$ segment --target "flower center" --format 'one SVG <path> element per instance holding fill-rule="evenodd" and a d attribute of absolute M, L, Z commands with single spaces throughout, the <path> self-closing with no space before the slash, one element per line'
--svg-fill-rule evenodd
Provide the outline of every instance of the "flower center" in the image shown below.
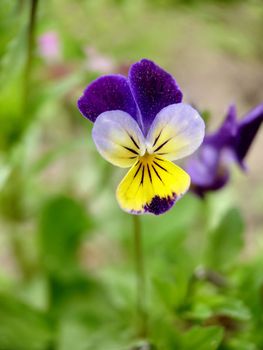
<path fill-rule="evenodd" d="M 144 153 L 145 154 L 139 157 L 139 161 L 144 165 L 150 164 L 153 163 L 154 159 L 155 159 L 155 155 L 153 154 L 148 153 L 148 151 L 147 151 Z"/>

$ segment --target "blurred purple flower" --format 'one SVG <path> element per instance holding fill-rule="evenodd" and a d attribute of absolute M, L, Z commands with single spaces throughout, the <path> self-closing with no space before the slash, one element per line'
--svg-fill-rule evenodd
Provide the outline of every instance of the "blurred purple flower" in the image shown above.
<path fill-rule="evenodd" d="M 202 145 L 199 149 L 188 161 L 186 167 L 187 172 L 190 174 L 192 183 L 191 190 L 202 198 L 208 192 L 218 190 L 227 184 L 230 178 L 230 172 L 229 168 L 231 163 L 235 163 L 244 171 L 246 168 L 244 160 L 255 137 L 259 129 L 263 119 L 263 104 L 261 104 L 245 115 L 242 120 L 238 121 L 235 106 L 230 106 L 225 119 L 220 128 L 214 133 L 206 136 Z"/>
<path fill-rule="evenodd" d="M 59 38 L 57 33 L 53 31 L 51 31 L 45 33 L 38 38 L 38 43 L 39 53 L 42 58 L 43 58 L 48 62 L 57 62 L 60 56 L 60 45 Z"/>

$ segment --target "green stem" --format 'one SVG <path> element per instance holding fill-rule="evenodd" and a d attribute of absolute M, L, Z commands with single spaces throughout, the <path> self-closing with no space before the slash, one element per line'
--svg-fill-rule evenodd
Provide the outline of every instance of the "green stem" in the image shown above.
<path fill-rule="evenodd" d="M 25 65 L 24 78 L 24 107 L 26 110 L 28 103 L 29 90 L 31 77 L 32 64 L 33 56 L 33 52 L 35 41 L 35 36 L 36 16 L 37 12 L 38 0 L 30 0 L 30 14 L 28 30 L 27 35 L 27 53 Z"/>
<path fill-rule="evenodd" d="M 138 336 L 142 338 L 147 338 L 147 316 L 145 304 L 145 280 L 144 259 L 143 250 L 142 233 L 140 219 L 139 215 L 133 215 L 134 229 L 134 249 L 136 270 L 137 288 L 137 301 L 138 323 Z"/>

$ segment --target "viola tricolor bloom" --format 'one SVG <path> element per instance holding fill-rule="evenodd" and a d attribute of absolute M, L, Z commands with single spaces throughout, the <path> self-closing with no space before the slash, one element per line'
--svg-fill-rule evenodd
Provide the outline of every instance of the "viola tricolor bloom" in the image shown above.
<path fill-rule="evenodd" d="M 230 176 L 230 172 L 229 167 L 233 162 L 239 165 L 242 170 L 246 170 L 244 160 L 263 120 L 263 103 L 248 113 L 242 120 L 238 120 L 235 106 L 230 106 L 225 119 L 220 128 L 214 133 L 206 136 L 202 145 L 192 158 L 189 159 L 186 168 L 191 177 L 192 183 L 191 190 L 201 197 L 204 197 L 207 192 L 220 189 L 228 183 Z"/>
<path fill-rule="evenodd" d="M 100 77 L 87 87 L 78 102 L 78 108 L 83 115 L 94 123 L 92 134 L 96 146 L 100 154 L 108 161 L 117 166 L 125 168 L 132 167 L 119 185 L 116 193 L 119 204 L 122 209 L 133 214 L 153 213 L 157 215 L 166 212 L 188 189 L 190 185 L 190 176 L 172 161 L 182 158 L 191 154 L 199 147 L 203 140 L 205 127 L 204 123 L 198 112 L 189 105 L 182 103 L 182 94 L 173 77 L 151 61 L 144 59 L 131 66 L 128 77 L 120 75 L 111 75 Z"/>

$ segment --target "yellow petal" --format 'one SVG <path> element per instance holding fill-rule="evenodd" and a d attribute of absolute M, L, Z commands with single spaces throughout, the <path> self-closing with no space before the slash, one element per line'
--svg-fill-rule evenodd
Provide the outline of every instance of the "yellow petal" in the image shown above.
<path fill-rule="evenodd" d="M 185 171 L 170 161 L 163 159 L 165 158 L 147 154 L 140 158 L 130 170 L 119 185 L 117 189 L 117 199 L 122 209 L 128 212 L 136 214 L 151 213 L 157 215 L 165 212 L 172 207 L 176 200 L 177 200 L 188 190 L 190 183 L 190 177 Z"/>

